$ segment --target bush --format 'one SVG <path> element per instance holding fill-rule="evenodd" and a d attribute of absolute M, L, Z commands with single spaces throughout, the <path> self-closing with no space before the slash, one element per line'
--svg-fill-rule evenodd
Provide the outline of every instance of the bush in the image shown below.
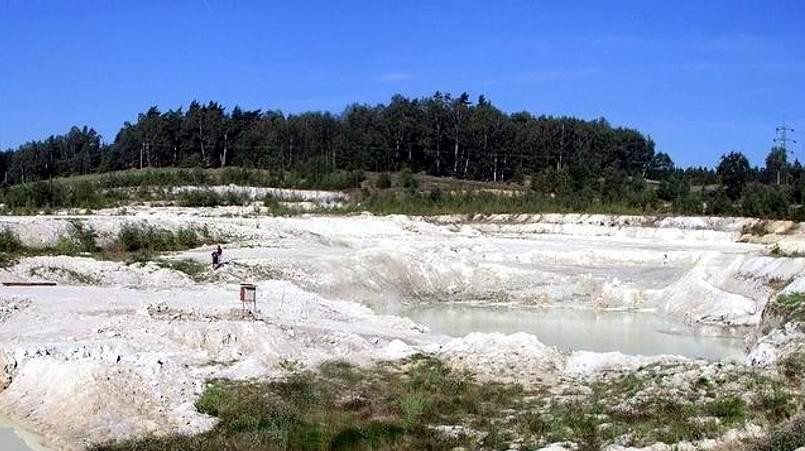
<path fill-rule="evenodd" d="M 392 184 L 390 175 L 387 173 L 381 173 L 375 181 L 375 187 L 378 189 L 386 189 L 391 188 Z"/>
<path fill-rule="evenodd" d="M 5 253 L 16 253 L 22 251 L 24 247 L 22 243 L 16 235 L 9 228 L 5 228 L 0 231 L 0 252 Z"/>
<path fill-rule="evenodd" d="M 418 187 L 418 182 L 414 176 L 410 169 L 406 168 L 399 173 L 399 186 L 411 192 L 415 192 Z"/>
<path fill-rule="evenodd" d="M 276 198 L 270 195 L 264 197 L 263 204 L 268 210 L 269 214 L 273 216 L 289 216 L 295 213 L 295 211 L 283 204 Z"/>
<path fill-rule="evenodd" d="M 756 183 L 752 183 L 745 188 L 743 194 L 741 204 L 741 212 L 744 216 L 764 218 L 783 218 L 788 216 L 788 211 L 789 199 L 788 194 L 780 188 Z"/>
<path fill-rule="evenodd" d="M 17 236 L 9 229 L 5 227 L 5 229 L 0 230 L 0 268 L 5 268 L 16 264 L 18 255 L 25 250 L 24 246 Z"/>
<path fill-rule="evenodd" d="M 70 242 L 74 244 L 74 246 L 78 253 L 89 253 L 96 252 L 99 248 L 97 241 L 97 234 L 92 228 L 79 221 L 71 221 L 73 228 L 69 235 Z"/>

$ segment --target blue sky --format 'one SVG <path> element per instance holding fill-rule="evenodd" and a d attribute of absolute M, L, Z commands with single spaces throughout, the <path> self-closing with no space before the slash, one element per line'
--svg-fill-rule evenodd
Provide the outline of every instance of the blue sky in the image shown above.
<path fill-rule="evenodd" d="M 504 110 L 607 119 L 613 124 L 634 127 L 651 136 L 679 165 L 714 165 L 722 153 L 740 149 L 757 165 L 771 146 L 775 126 L 784 121 L 805 132 L 805 2 L 795 1 L 508 1 L 350 1 L 264 2 L 200 0 L 189 1 L 84 1 L 0 0 L 0 149 L 65 131 L 72 125 L 91 125 L 110 142 L 121 124 L 154 104 L 164 109 L 186 105 L 191 100 L 216 100 L 229 107 L 278 108 L 290 113 L 308 110 L 342 111 L 348 103 L 384 103 L 394 92 L 417 97 L 437 91 L 482 93 Z M 796 156 L 805 161 L 801 143 L 794 150 Z"/>

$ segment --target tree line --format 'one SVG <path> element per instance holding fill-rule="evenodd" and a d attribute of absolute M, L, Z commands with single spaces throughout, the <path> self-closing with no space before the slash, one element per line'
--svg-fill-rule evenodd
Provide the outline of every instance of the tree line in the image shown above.
<path fill-rule="evenodd" d="M 288 114 L 275 110 L 246 110 L 236 107 L 229 113 L 221 104 L 192 102 L 187 109 L 179 108 L 162 112 L 156 106 L 139 115 L 135 123 L 125 122 L 112 143 L 104 144 L 94 129 L 73 127 L 67 134 L 27 143 L 3 154 L 0 166 L 4 183 L 15 184 L 56 177 L 135 168 L 178 167 L 214 168 L 231 166 L 305 172 L 341 170 L 391 172 L 407 168 L 414 172 L 476 180 L 507 181 L 550 168 L 575 172 L 580 169 L 597 174 L 608 172 L 641 175 L 658 168 L 651 164 L 673 165 L 667 155 L 655 153 L 654 141 L 635 130 L 613 127 L 604 119 L 586 121 L 568 117 L 535 116 L 528 112 L 504 113 L 483 96 L 474 101 L 465 93 L 458 96 L 438 92 L 431 96 L 411 99 L 397 94 L 387 104 L 371 105 L 353 104 L 337 115 L 327 112 Z"/>
<path fill-rule="evenodd" d="M 340 114 L 316 111 L 288 115 L 278 110 L 246 110 L 236 106 L 230 112 L 217 102 L 191 102 L 188 107 L 162 111 L 155 106 L 138 115 L 136 122 L 125 122 L 111 143 L 104 143 L 101 136 L 91 127 L 73 127 L 65 134 L 34 141 L 0 153 L 0 173 L 5 186 L 69 176 L 142 168 L 184 167 L 189 168 L 258 167 L 278 174 L 291 173 L 316 179 L 338 171 L 409 172 L 495 182 L 528 182 L 535 191 L 567 199 L 580 209 L 591 202 L 618 203 L 651 211 L 665 205 L 677 212 L 697 214 L 749 214 L 759 216 L 789 217 L 805 196 L 805 174 L 799 162 L 789 163 L 785 150 L 773 148 L 763 168 L 753 168 L 742 154 L 734 152 L 723 156 L 718 168 L 677 168 L 668 154 L 656 151 L 654 140 L 634 129 L 611 126 L 605 119 L 583 120 L 571 117 L 538 116 L 528 112 L 504 113 L 483 95 L 474 100 L 467 94 L 437 93 L 417 99 L 395 94 L 386 105 L 351 104 Z"/>

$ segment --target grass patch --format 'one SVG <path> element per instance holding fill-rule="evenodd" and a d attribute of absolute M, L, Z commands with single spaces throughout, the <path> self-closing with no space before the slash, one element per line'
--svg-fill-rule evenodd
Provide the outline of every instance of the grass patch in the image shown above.
<path fill-rule="evenodd" d="M 209 265 L 190 259 L 157 259 L 155 261 L 158 266 L 183 273 L 195 280 L 201 279 L 208 271 Z"/>
<path fill-rule="evenodd" d="M 211 383 L 196 404 L 198 410 L 221 419 L 213 430 L 199 435 L 144 439 L 96 446 L 95 450 L 179 450 L 247 449 L 274 450 L 448 450 L 458 446 L 476 447 L 477 440 L 464 436 L 443 436 L 429 427 L 435 421 L 457 422 L 466 417 L 488 422 L 488 417 L 497 416 L 501 407 L 516 405 L 516 398 L 523 390 L 497 384 L 480 384 L 471 379 L 468 374 L 452 371 L 431 357 L 415 356 L 401 365 L 381 365 L 370 369 L 360 369 L 344 361 L 325 362 L 316 372 L 301 369 L 280 381 L 247 383 L 220 381 Z"/>

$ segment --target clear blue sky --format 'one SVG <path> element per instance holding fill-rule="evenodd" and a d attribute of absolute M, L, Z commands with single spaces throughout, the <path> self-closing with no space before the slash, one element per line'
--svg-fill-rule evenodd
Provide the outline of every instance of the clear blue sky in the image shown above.
<path fill-rule="evenodd" d="M 353 1 L 262 2 L 201 0 L 189 1 L 74 1 L 0 0 L 0 149 L 65 131 L 72 125 L 91 125 L 110 142 L 121 124 L 154 104 L 163 109 L 185 105 L 191 100 L 216 100 L 229 107 L 279 108 L 287 112 L 322 110 L 340 112 L 349 102 L 384 103 L 394 92 L 417 97 L 437 90 L 485 95 L 502 109 L 588 118 L 606 117 L 613 124 L 634 127 L 649 135 L 680 165 L 713 165 L 726 150 L 742 150 L 757 165 L 770 147 L 776 125 L 784 121 L 805 132 L 805 2 L 797 1 L 510 1 Z M 794 154 L 805 161 L 801 143 Z"/>

